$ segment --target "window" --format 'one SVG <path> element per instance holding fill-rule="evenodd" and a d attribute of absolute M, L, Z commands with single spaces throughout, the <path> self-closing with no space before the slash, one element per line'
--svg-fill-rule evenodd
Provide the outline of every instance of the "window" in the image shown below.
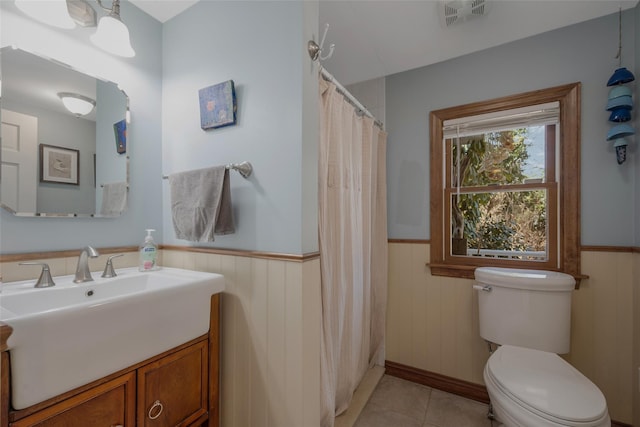
<path fill-rule="evenodd" d="M 430 153 L 431 157 L 431 256 L 430 265 L 432 274 L 459 277 L 472 277 L 476 266 L 498 266 L 563 271 L 580 279 L 579 160 L 580 84 L 576 83 L 498 99 L 435 111 L 430 115 L 431 137 Z"/>

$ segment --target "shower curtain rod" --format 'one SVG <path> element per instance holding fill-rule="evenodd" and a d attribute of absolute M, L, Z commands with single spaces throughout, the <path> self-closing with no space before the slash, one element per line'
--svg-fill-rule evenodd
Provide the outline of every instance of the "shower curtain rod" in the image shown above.
<path fill-rule="evenodd" d="M 382 130 L 384 130 L 383 123 L 379 120 L 363 105 L 341 84 L 336 80 L 334 76 L 329 73 L 324 67 L 320 67 L 321 75 L 327 80 L 333 83 L 336 87 L 339 93 L 345 97 L 353 106 L 365 115 L 373 119 L 375 124 Z"/>

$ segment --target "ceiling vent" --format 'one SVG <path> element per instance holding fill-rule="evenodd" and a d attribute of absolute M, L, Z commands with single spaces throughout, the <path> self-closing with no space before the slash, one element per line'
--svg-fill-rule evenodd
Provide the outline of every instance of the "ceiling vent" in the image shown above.
<path fill-rule="evenodd" d="M 487 14 L 489 6 L 487 0 L 439 0 L 440 10 L 440 17 L 444 26 L 447 27 L 460 23 L 473 18 L 483 16 Z"/>

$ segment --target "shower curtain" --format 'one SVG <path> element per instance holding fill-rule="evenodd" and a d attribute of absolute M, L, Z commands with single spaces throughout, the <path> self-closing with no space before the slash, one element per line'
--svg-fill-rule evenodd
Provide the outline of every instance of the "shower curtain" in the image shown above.
<path fill-rule="evenodd" d="M 319 159 L 319 238 L 322 292 L 321 395 L 322 427 L 333 426 L 335 416 L 343 412 L 348 406 L 354 391 L 369 367 L 373 365 L 383 350 L 387 291 L 386 140 L 387 135 L 370 118 L 359 116 L 352 105 L 337 91 L 336 86 L 320 77 L 321 125 Z"/>

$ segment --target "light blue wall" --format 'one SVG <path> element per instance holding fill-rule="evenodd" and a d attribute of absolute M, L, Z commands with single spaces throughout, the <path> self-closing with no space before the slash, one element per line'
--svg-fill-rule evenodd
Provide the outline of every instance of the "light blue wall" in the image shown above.
<path fill-rule="evenodd" d="M 582 142 L 581 149 L 582 243 L 586 245 L 615 245 L 630 246 L 634 244 L 634 226 L 637 222 L 637 192 L 638 154 L 621 166 L 617 165 L 612 147 L 604 142 L 609 126 L 604 108 L 608 95 L 607 80 L 617 67 L 616 52 L 618 44 L 618 13 L 608 16 L 507 44 L 430 66 L 389 76 L 386 81 L 386 107 L 388 138 L 388 226 L 390 238 L 429 239 L 429 112 L 433 110 L 580 81 L 582 85 Z M 633 11 L 623 12 L 623 65 L 633 67 L 636 61 L 634 43 L 636 21 Z"/>
<path fill-rule="evenodd" d="M 312 98 L 317 103 L 317 84 L 311 61 L 305 56 L 306 32 L 314 30 L 309 16 L 317 16 L 304 2 L 222 1 L 202 1 L 166 23 L 163 29 L 163 141 L 162 146 L 164 174 L 245 161 L 252 162 L 255 174 L 246 180 L 236 172 L 230 171 L 232 197 L 237 233 L 217 237 L 214 243 L 196 245 L 237 249 L 299 254 L 317 250 L 317 172 L 317 106 L 313 117 L 303 112 Z M 238 109 L 237 125 L 204 131 L 200 127 L 198 90 L 230 79 L 235 83 Z M 175 238 L 170 211 L 169 182 L 163 181 L 164 244 L 192 245 L 196 244 Z"/>
<path fill-rule="evenodd" d="M 129 133 L 130 141 L 131 167 L 130 210 L 121 217 L 112 219 L 76 218 L 72 219 L 44 218 L 17 218 L 4 211 L 0 212 L 0 253 L 17 253 L 80 248 L 87 244 L 102 247 L 139 244 L 144 239 L 144 228 L 156 228 L 161 232 L 162 225 L 161 182 L 158 178 L 162 172 L 161 163 L 162 37 L 162 27 L 160 23 L 127 2 L 122 3 L 121 14 L 123 21 L 129 26 L 133 46 L 137 54 L 134 58 L 124 59 L 102 52 L 90 43 L 89 37 L 96 29 L 80 28 L 72 30 L 58 30 L 38 23 L 26 17 L 9 1 L 0 1 L 0 39 L 3 46 L 14 44 L 24 49 L 41 53 L 85 71 L 112 81 L 119 82 L 131 99 L 132 122 Z M 159 232 L 158 240 L 163 239 Z"/>
<path fill-rule="evenodd" d="M 632 159 L 635 165 L 635 185 L 633 189 L 635 197 L 635 208 L 634 212 L 635 226 L 635 247 L 640 246 L 640 146 L 640 135 L 636 135 L 634 139 L 634 144 L 630 148 L 632 152 Z M 635 25 L 635 35 L 634 39 L 636 56 L 635 57 L 635 67 L 633 71 L 639 80 L 640 76 L 640 4 L 634 9 Z M 640 130 L 640 116 L 636 109 L 635 118 L 635 126 L 636 130 Z M 638 92 L 636 88 L 635 99 L 636 105 L 640 104 L 638 97 Z M 640 265 L 638 265 L 638 272 L 640 272 Z M 636 80 L 636 87 L 638 84 Z"/>

